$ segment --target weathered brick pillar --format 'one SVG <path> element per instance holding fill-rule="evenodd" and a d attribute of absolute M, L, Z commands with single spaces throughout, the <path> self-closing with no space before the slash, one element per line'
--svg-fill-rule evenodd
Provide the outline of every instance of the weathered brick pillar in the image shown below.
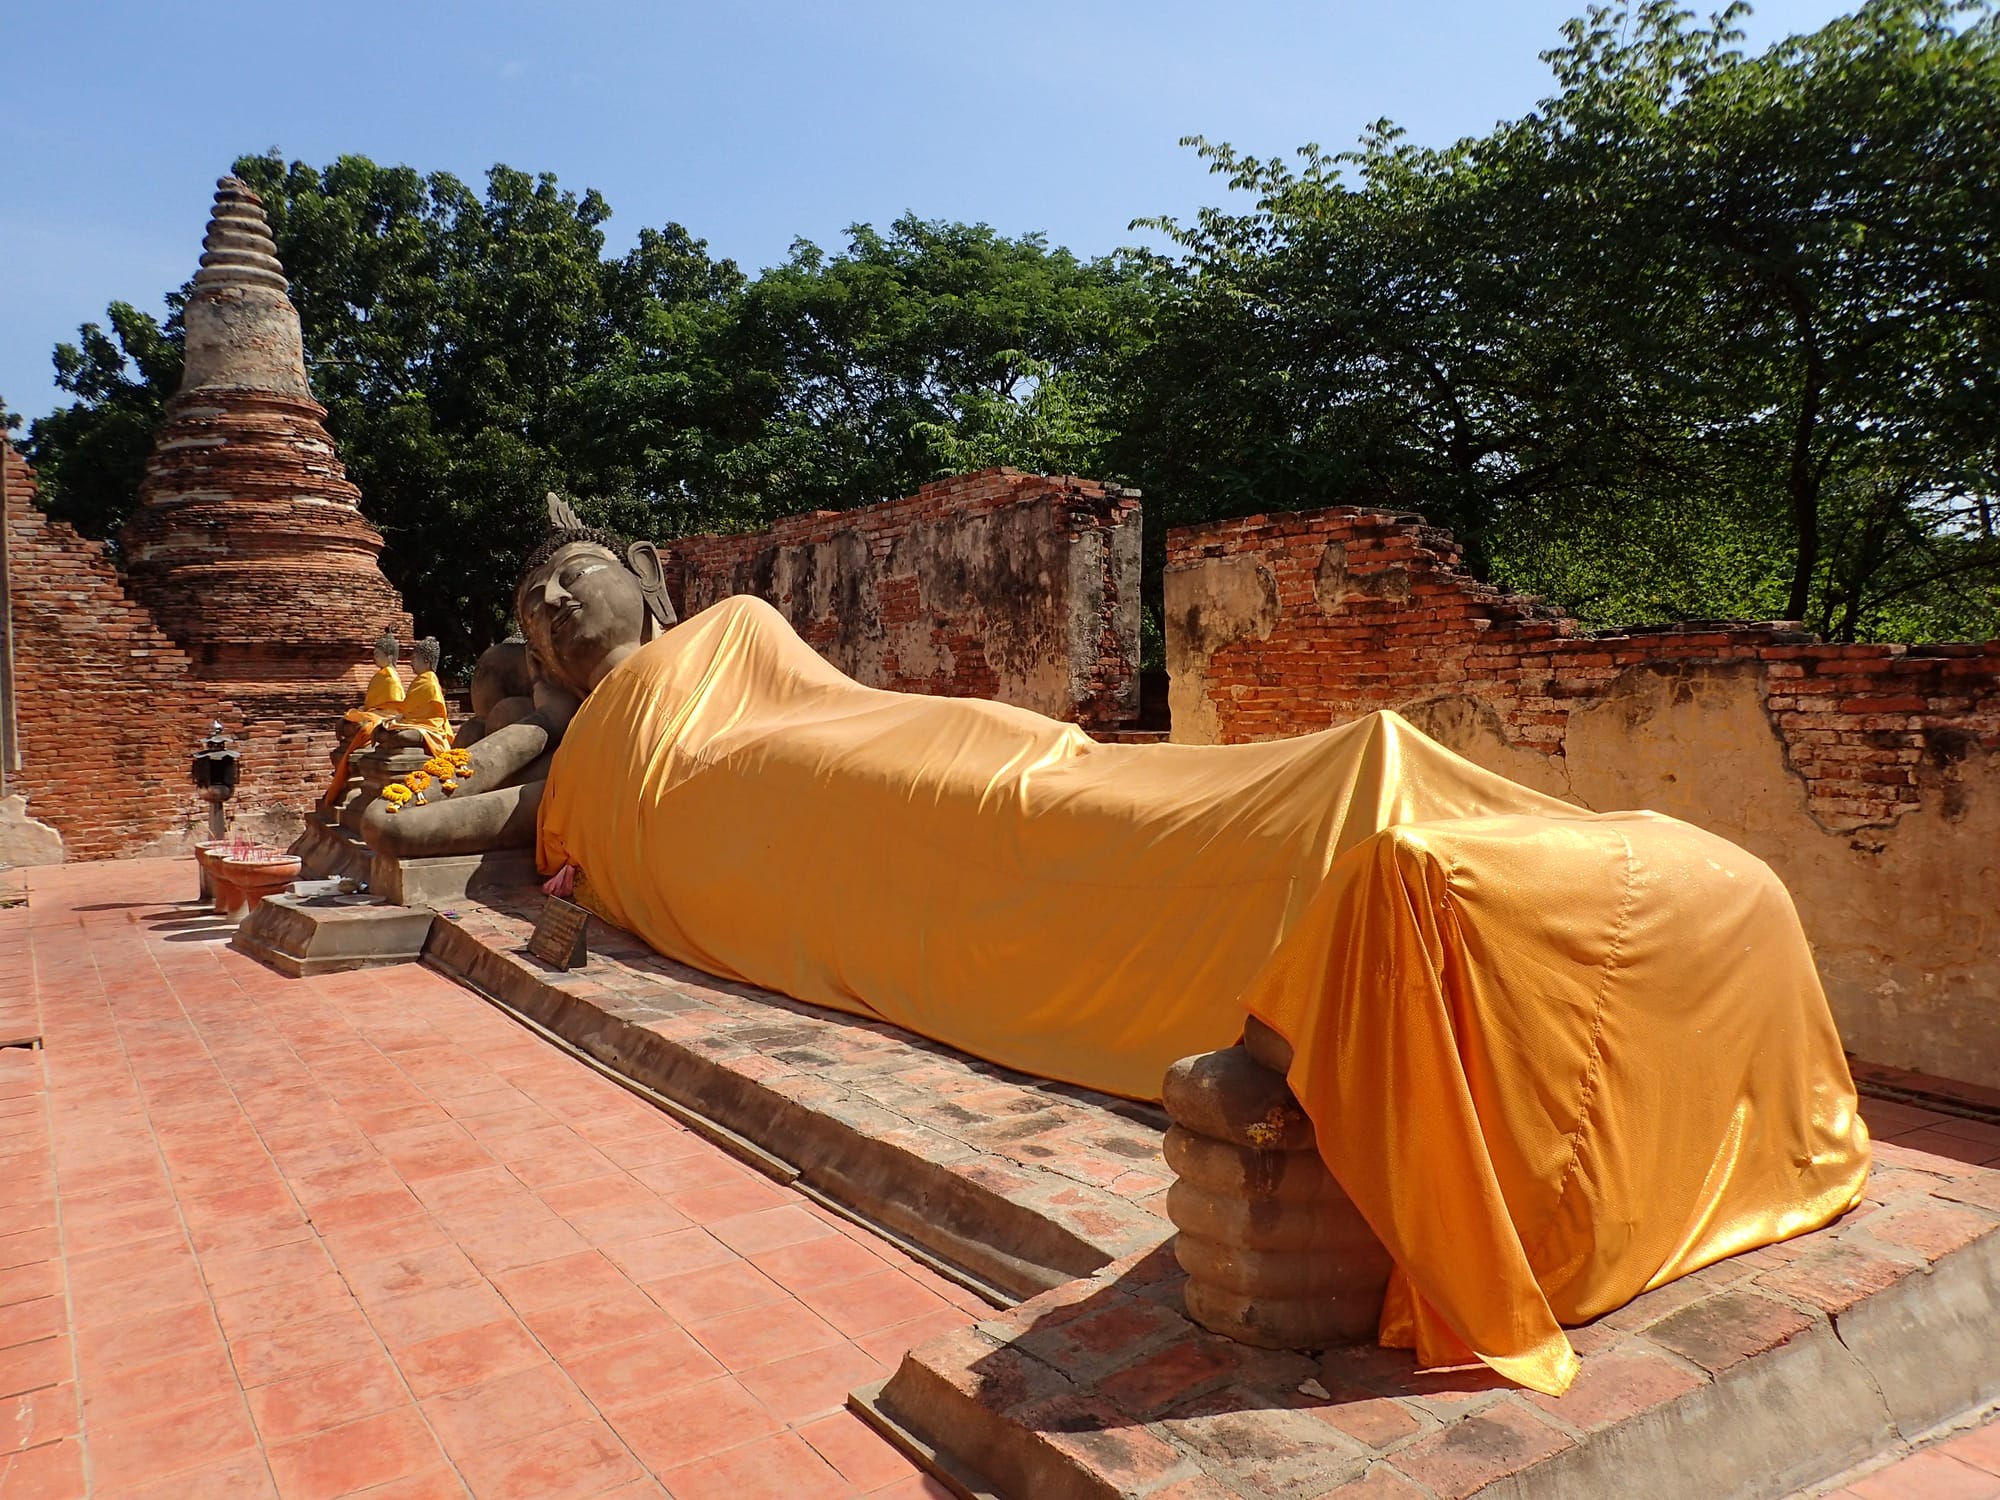
<path fill-rule="evenodd" d="M 1314 1349 L 1369 1340 L 1376 1332 L 1391 1262 L 1384 1248 L 1322 1163 L 1311 1122 L 1285 1083 L 1291 1048 L 1274 1032 L 1251 1017 L 1243 1045 L 1179 1060 L 1168 1070 L 1162 1100 L 1175 1123 L 1164 1140 L 1165 1158 L 1177 1177 L 1168 1194 L 1167 1211 L 1179 1231 L 1175 1254 L 1189 1277 L 1184 1296 L 1188 1315 L 1215 1333 L 1264 1348 Z"/>

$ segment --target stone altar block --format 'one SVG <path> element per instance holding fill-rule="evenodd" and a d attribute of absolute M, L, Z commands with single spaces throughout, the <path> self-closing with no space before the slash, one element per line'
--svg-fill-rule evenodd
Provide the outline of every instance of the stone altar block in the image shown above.
<path fill-rule="evenodd" d="M 406 906 L 433 908 L 457 902 L 483 889 L 538 884 L 540 880 L 531 850 L 500 850 L 476 854 L 405 859 L 375 854 L 369 884 L 370 891 L 384 901 Z"/>
<path fill-rule="evenodd" d="M 230 946 L 289 976 L 299 977 L 415 961 L 421 956 L 434 918 L 432 911 L 388 904 L 358 895 L 309 897 L 282 895 L 266 897 L 237 929 Z"/>
<path fill-rule="evenodd" d="M 319 878 L 342 876 L 366 883 L 370 895 L 391 905 L 434 908 L 460 902 L 481 891 L 540 884 L 531 851 L 523 849 L 490 851 L 477 854 L 407 859 L 376 855 L 357 835 L 341 825 L 343 821 L 322 811 L 309 815 L 303 832 L 290 851 L 301 856 L 306 873 Z"/>

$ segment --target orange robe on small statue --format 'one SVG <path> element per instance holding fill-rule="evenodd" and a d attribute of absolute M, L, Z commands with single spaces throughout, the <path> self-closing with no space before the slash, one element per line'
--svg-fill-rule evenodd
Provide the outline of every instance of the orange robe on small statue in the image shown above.
<path fill-rule="evenodd" d="M 393 665 L 383 665 L 378 667 L 367 688 L 362 709 L 348 711 L 345 717 L 358 723 L 363 715 L 372 714 L 382 718 L 390 717 L 400 712 L 405 698 L 404 685 Z"/>
<path fill-rule="evenodd" d="M 413 679 L 403 700 L 396 722 L 398 727 L 414 729 L 422 735 L 431 754 L 436 756 L 451 747 L 454 731 L 449 719 L 449 712 L 440 683 L 434 671 L 424 669 Z"/>
<path fill-rule="evenodd" d="M 361 708 L 348 710 L 343 717 L 355 726 L 335 757 L 332 779 L 321 800 L 321 806 L 331 808 L 336 804 L 347 786 L 349 762 L 353 754 L 370 743 L 378 727 L 401 713 L 405 699 L 404 685 L 396 668 L 401 649 L 393 633 L 385 631 L 375 644 L 374 657 L 377 669 L 369 681 Z"/>

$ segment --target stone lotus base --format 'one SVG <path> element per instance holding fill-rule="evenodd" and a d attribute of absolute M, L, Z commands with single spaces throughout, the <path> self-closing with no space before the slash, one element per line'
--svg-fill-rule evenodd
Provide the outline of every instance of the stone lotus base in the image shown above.
<path fill-rule="evenodd" d="M 1391 1263 L 1390 1256 L 1320 1158 L 1312 1124 L 1286 1084 L 1291 1048 L 1252 1016 L 1242 1045 L 1181 1059 L 1167 1071 L 1162 1100 L 1174 1124 L 1164 1139 L 1164 1157 L 1176 1176 L 1165 1205 L 1176 1228 L 1175 1254 L 1187 1277 L 1183 1297 L 1189 1317 L 1212 1332 L 1267 1349 L 1318 1349 L 1371 1340 L 1379 1323 Z"/>

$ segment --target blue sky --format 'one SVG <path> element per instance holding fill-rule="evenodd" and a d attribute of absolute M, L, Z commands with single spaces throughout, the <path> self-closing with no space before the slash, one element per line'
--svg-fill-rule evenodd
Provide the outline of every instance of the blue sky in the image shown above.
<path fill-rule="evenodd" d="M 1188 216 L 1223 190 L 1178 138 L 1196 133 L 1268 156 L 1310 141 L 1344 148 L 1368 122 L 1387 115 L 1424 143 L 1444 143 L 1524 112 L 1549 89 L 1541 53 L 1585 0 L 1238 0 L 1205 6 L 1176 0 L 1021 0 L 977 6 L 892 0 L 687 4 L 672 0 L 572 0 L 572 4 L 385 2 L 236 7 L 167 0 L 0 0 L 0 142 L 0 399 L 30 418 L 59 405 L 49 351 L 117 298 L 151 310 L 194 271 L 214 178 L 239 154 L 272 148 L 320 165 L 347 151 L 478 181 L 495 161 L 598 189 L 611 202 L 610 249 L 624 249 L 641 226 L 676 220 L 752 272 L 780 260 L 799 235 L 833 247 L 853 221 L 885 223 L 900 213 L 988 222 L 1007 234 L 1037 230 L 1085 255 L 1134 242 L 1128 223 L 1143 214 Z M 1830 0 L 1766 0 L 1745 25 L 1752 48 L 1819 25 L 1850 7 Z"/>

